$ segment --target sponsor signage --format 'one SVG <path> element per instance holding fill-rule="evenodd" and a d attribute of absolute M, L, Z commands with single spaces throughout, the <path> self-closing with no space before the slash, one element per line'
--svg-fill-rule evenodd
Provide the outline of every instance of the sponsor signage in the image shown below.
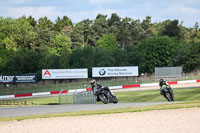
<path fill-rule="evenodd" d="M 25 74 L 21 75 L 0 75 L 0 83 L 33 83 L 37 82 L 37 74 Z"/>
<path fill-rule="evenodd" d="M 92 77 L 116 77 L 131 76 L 138 76 L 138 66 L 130 66 L 126 67 L 96 67 L 92 68 Z"/>
<path fill-rule="evenodd" d="M 84 78 L 88 78 L 88 69 L 43 69 L 42 72 L 42 79 L 69 79 Z"/>
<path fill-rule="evenodd" d="M 181 77 L 182 75 L 182 67 L 156 67 L 155 70 L 155 77 Z"/>

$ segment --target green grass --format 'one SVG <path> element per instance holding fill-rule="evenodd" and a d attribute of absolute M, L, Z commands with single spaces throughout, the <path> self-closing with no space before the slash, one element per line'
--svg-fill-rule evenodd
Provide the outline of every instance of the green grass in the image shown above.
<path fill-rule="evenodd" d="M 159 90 L 147 90 L 143 91 L 136 91 L 120 92 L 116 92 L 115 94 L 117 97 L 120 103 L 137 102 L 159 102 L 166 101 L 166 99 L 161 95 L 160 94 Z M 187 101 L 200 100 L 200 88 L 190 88 L 188 89 L 174 89 L 175 102 L 176 101 Z M 29 105 L 43 105 L 58 104 L 59 102 L 59 101 L 58 97 L 42 97 L 44 98 L 39 98 L 23 99 L 22 101 L 26 100 L 26 104 Z M 72 96 L 68 95 L 67 98 L 67 102 L 68 104 L 72 103 Z M 64 103 L 66 102 L 66 96 L 63 95 L 61 99 L 61 102 Z M 5 105 L 0 105 L 0 107 L 5 107 Z M 17 105 L 10 105 L 13 106 L 19 106 Z M 18 105 L 21 106 L 23 105 Z M 10 106 L 9 104 L 8 106 Z M 20 100 L 19 101 L 20 103 Z"/>
<path fill-rule="evenodd" d="M 0 107 L 21 106 L 27 106 L 42 105 L 54 105 L 59 104 L 59 100 L 58 95 L 56 98 L 56 96 L 54 97 L 46 97 L 32 98 L 22 99 L 18 99 L 10 100 L 0 101 Z M 73 96 L 69 95 L 67 97 L 67 104 L 71 104 L 72 102 L 72 97 Z M 61 103 L 66 103 L 66 96 L 62 96 L 61 99 Z M 4 103 L 6 105 L 3 105 L 3 101 Z"/>
<path fill-rule="evenodd" d="M 118 92 L 114 94 L 118 97 L 118 98 L 120 102 L 153 102 L 166 101 L 166 99 L 161 95 L 160 94 L 159 90 L 150 90 L 146 91 L 136 91 L 122 92 Z M 176 102 L 177 101 L 185 101 L 200 100 L 200 88 L 191 88 L 187 89 L 174 89 L 174 94 Z"/>
<path fill-rule="evenodd" d="M 28 104 L 34 103 L 32 104 L 36 105 L 46 105 L 59 104 L 59 98 L 57 97 L 45 97 L 41 98 L 37 98 L 31 99 L 26 99 Z M 67 97 L 67 103 L 70 104 L 72 103 L 72 97 L 73 96 L 69 95 Z M 66 103 L 66 96 L 62 96 L 61 99 L 61 103 Z"/>

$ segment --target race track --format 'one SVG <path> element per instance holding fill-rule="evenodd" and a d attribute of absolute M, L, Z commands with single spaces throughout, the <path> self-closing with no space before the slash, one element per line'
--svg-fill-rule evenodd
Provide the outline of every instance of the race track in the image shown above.
<path fill-rule="evenodd" d="M 36 106 L 16 107 L 4 107 L 0 108 L 0 117 L 10 117 L 28 115 L 49 114 L 55 113 L 70 112 L 84 111 L 97 110 L 113 109 L 120 108 L 136 107 L 141 106 L 155 105 L 162 104 L 169 104 L 169 102 L 140 102 L 136 103 L 126 103 L 110 104 L 104 105 L 106 104 L 76 104 L 58 105 L 54 105 Z M 145 90 L 149 90 L 160 89 L 157 87 L 141 87 L 139 88 L 135 87 L 137 88 L 119 89 L 115 90 L 111 90 L 112 92 L 129 91 Z M 170 85 L 172 86 L 172 88 L 180 89 L 178 88 L 198 88 L 200 87 L 200 83 L 189 83 L 187 84 Z"/>
<path fill-rule="evenodd" d="M 107 104 L 76 104 L 58 105 L 54 105 L 36 106 L 16 107 L 11 107 L 1 108 L 0 111 L 0 117 L 10 117 L 19 116 L 30 115 L 47 114 L 57 113 L 68 112 L 88 111 L 93 110 L 100 110 L 111 109 L 124 108 L 133 107 L 144 106 L 153 105 L 166 104 L 170 104 L 170 102 L 139 102 L 137 103 L 125 103 L 111 104 L 113 103 Z"/>

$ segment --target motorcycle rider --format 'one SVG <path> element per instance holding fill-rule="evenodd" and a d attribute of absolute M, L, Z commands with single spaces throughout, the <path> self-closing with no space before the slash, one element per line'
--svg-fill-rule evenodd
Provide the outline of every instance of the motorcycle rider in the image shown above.
<path fill-rule="evenodd" d="M 112 94 L 109 88 L 107 87 L 105 87 L 100 84 L 96 82 L 97 81 L 93 79 L 89 81 L 91 82 L 90 83 L 92 87 L 93 94 L 97 96 L 97 100 L 99 103 L 100 100 L 98 94 L 98 90 L 103 89 L 107 90 L 111 95 L 112 95 Z"/>
<path fill-rule="evenodd" d="M 174 101 L 174 97 L 172 88 L 171 87 L 168 83 L 163 80 L 165 79 L 161 79 L 159 80 L 160 92 L 161 96 L 162 95 L 169 101 L 166 95 L 165 90 L 166 88 L 168 90 L 171 98 L 171 101 Z"/>

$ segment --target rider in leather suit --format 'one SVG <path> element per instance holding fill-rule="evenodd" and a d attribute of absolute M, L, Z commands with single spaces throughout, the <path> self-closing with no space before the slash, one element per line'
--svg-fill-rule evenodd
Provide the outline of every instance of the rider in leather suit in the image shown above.
<path fill-rule="evenodd" d="M 160 86 L 160 94 L 163 95 L 169 101 L 167 98 L 166 93 L 165 93 L 165 86 L 166 86 L 167 90 L 169 91 L 170 96 L 173 102 L 174 101 L 174 95 L 173 95 L 173 91 L 170 85 L 162 79 L 159 80 L 159 86 Z M 164 86 L 164 85 L 166 85 Z"/>
<path fill-rule="evenodd" d="M 96 80 L 92 79 L 90 82 L 90 83 L 92 87 L 93 94 L 97 96 L 97 101 L 101 101 L 100 100 L 98 96 L 98 90 L 100 89 L 104 89 L 108 91 L 108 93 L 109 91 L 112 96 L 112 94 L 109 88 L 107 87 L 102 86 L 102 85 L 97 83 Z"/>

